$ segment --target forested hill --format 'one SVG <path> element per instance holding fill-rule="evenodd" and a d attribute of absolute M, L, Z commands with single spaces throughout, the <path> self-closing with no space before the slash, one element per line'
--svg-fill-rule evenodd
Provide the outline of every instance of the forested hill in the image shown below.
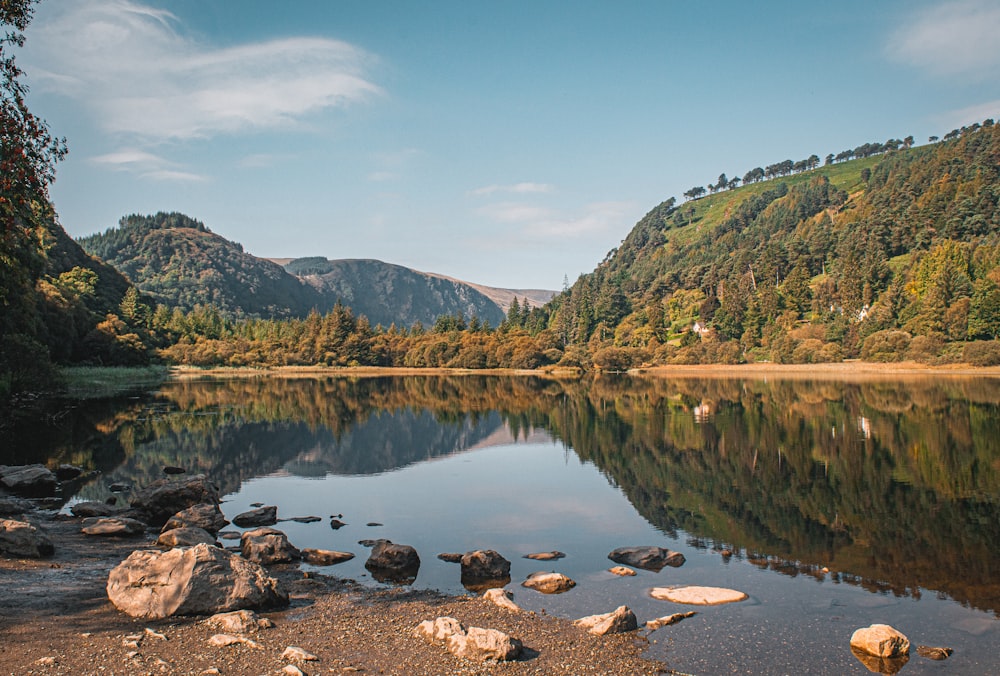
<path fill-rule="evenodd" d="M 552 302 L 535 322 L 555 331 L 565 343 L 583 346 L 619 367 L 647 363 L 770 361 L 791 362 L 829 361 L 843 358 L 957 360 L 968 341 L 994 339 L 1000 332 L 1000 128 L 990 120 L 948 134 L 946 140 L 911 149 L 908 144 L 865 145 L 878 151 L 862 159 L 839 161 L 831 154 L 826 165 L 794 173 L 790 162 L 748 172 L 739 188 L 731 181 L 710 187 L 714 195 L 698 198 L 708 190 L 694 188 L 685 195 L 696 198 L 679 204 L 673 198 L 652 209 L 605 260 Z"/>
<path fill-rule="evenodd" d="M 405 267 L 376 260 L 360 259 L 329 260 L 321 257 L 297 258 L 284 266 L 287 271 L 299 277 L 318 291 L 327 300 L 339 300 L 357 315 L 364 315 L 372 325 L 408 327 L 418 322 L 428 326 L 433 325 L 439 316 L 460 314 L 467 318 L 476 317 L 497 327 L 504 319 L 504 312 L 496 303 L 471 285 L 463 282 L 416 271 Z"/>
<path fill-rule="evenodd" d="M 119 226 L 78 240 L 86 251 L 110 264 L 130 278 L 138 288 L 159 303 L 191 311 L 196 305 L 211 306 L 227 314 L 269 317 L 302 317 L 314 308 L 324 309 L 325 299 L 315 290 L 273 263 L 245 253 L 240 245 L 211 232 L 204 224 L 182 214 L 161 212 L 151 216 L 130 215 L 121 219 Z"/>

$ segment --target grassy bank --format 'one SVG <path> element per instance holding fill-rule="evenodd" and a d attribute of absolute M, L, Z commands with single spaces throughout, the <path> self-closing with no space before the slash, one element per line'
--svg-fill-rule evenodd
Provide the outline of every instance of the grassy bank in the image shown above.
<path fill-rule="evenodd" d="M 78 366 L 61 369 L 60 374 L 63 380 L 63 394 L 74 399 L 93 399 L 113 397 L 146 390 L 157 387 L 169 377 L 169 370 L 166 366 L 118 367 Z"/>

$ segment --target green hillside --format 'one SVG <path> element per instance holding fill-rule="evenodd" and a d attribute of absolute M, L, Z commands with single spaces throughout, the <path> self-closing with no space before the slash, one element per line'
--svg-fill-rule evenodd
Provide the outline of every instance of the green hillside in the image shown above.
<path fill-rule="evenodd" d="M 79 239 L 80 245 L 87 251 L 120 270 L 157 303 L 190 311 L 197 305 L 212 306 L 226 314 L 271 317 L 305 316 L 312 308 L 322 306 L 324 302 L 318 293 L 274 263 L 246 254 L 240 245 L 213 233 L 202 223 L 182 214 L 162 212 L 152 216 L 133 215 L 124 217 L 117 228 Z"/>
<path fill-rule="evenodd" d="M 652 209 L 605 260 L 552 302 L 535 322 L 557 332 L 566 343 L 585 346 L 601 365 L 624 367 L 646 363 L 740 362 L 745 361 L 809 362 L 858 357 L 875 360 L 990 360 L 996 344 L 968 346 L 969 341 L 991 340 L 1000 332 L 1000 130 L 989 120 L 953 133 L 948 141 L 920 147 L 891 149 L 863 159 L 845 161 L 732 189 L 679 204 L 673 198 Z"/>

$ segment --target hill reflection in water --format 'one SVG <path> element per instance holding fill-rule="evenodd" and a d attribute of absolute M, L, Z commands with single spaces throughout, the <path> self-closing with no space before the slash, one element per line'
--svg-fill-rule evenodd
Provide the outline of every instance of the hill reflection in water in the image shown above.
<path fill-rule="evenodd" d="M 832 569 L 838 580 L 902 596 L 916 596 L 929 589 L 984 611 L 1000 610 L 1000 566 L 995 555 L 1000 529 L 1000 381 L 992 379 L 917 379 L 852 382 L 792 380 L 600 378 L 582 381 L 562 381 L 533 377 L 407 377 L 197 380 L 169 383 L 150 400 L 95 412 L 80 408 L 63 432 L 47 432 L 47 462 L 72 462 L 105 472 L 101 482 L 82 487 L 78 498 L 103 499 L 111 479 L 143 484 L 160 477 L 163 465 L 180 465 L 211 476 L 230 494 L 249 479 L 282 471 L 304 476 L 376 474 L 470 449 L 500 433 L 502 439 L 542 430 L 597 468 L 620 489 L 643 518 L 667 536 L 682 536 L 692 548 L 733 550 L 737 557 L 781 573 L 822 575 L 821 567 Z"/>

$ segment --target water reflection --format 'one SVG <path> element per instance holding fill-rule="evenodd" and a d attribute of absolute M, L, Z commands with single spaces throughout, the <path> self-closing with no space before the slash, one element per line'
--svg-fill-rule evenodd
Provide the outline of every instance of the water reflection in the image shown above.
<path fill-rule="evenodd" d="M 690 547 L 732 551 L 734 558 L 790 576 L 826 576 L 873 590 L 918 598 L 923 587 L 979 609 L 1000 611 L 1000 565 L 995 557 L 1000 525 L 1000 381 L 992 379 L 921 379 L 857 382 L 788 380 L 599 378 L 587 381 L 469 376 L 452 377 L 279 379 L 263 378 L 169 383 L 151 399 L 82 408 L 38 428 L 19 428 L 14 437 L 35 441 L 23 461 L 68 462 L 104 472 L 100 480 L 79 489 L 79 498 L 104 499 L 108 484 L 119 479 L 140 485 L 161 477 L 165 464 L 208 474 L 229 494 L 254 477 L 281 472 L 305 476 L 376 474 L 541 430 L 596 466 L 648 522 L 669 536 L 684 534 Z"/>

